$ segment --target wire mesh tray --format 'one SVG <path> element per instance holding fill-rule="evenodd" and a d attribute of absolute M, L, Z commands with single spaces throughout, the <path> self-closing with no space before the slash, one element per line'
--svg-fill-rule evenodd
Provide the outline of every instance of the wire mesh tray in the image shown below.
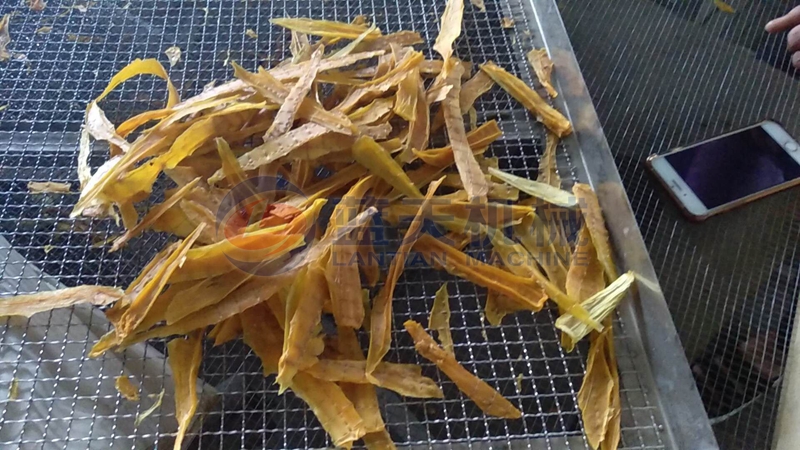
<path fill-rule="evenodd" d="M 183 60 L 169 72 L 184 97 L 199 92 L 205 84 L 230 78 L 227 61 L 235 60 L 248 68 L 276 63 L 288 55 L 288 34 L 268 24 L 270 17 L 301 16 L 346 21 L 361 13 L 370 17 L 384 30 L 415 29 L 430 43 L 435 39 L 444 3 L 432 0 L 264 1 L 133 1 L 84 3 L 85 10 L 52 0 L 43 14 L 30 12 L 26 6 L 0 6 L 0 15 L 12 11 L 13 60 L 0 73 L 0 95 L 9 105 L 0 117 L 0 231 L 8 242 L 0 246 L 3 272 L 0 294 L 7 295 L 85 283 L 123 286 L 131 280 L 166 238 L 155 233 L 143 236 L 120 252 L 109 254 L 100 244 L 119 231 L 113 221 L 66 220 L 78 195 L 28 195 L 26 182 L 49 180 L 75 183 L 77 142 L 84 106 L 119 68 L 136 57 L 156 57 L 166 63 L 165 49 L 176 44 L 183 50 Z M 516 314 L 499 327 L 488 326 L 481 313 L 486 291 L 442 273 L 413 267 L 405 271 L 395 292 L 393 345 L 388 360 L 417 363 L 444 388 L 445 400 L 429 401 L 410 400 L 382 390 L 379 394 L 387 427 L 398 445 L 433 447 L 587 448 L 575 397 L 585 369 L 585 346 L 568 355 L 559 346 L 554 311 Z M 615 324 L 622 389 L 622 448 L 716 448 L 713 437 L 649 260 L 553 0 L 487 0 L 485 13 L 467 4 L 463 34 L 457 43 L 457 56 L 476 63 L 492 60 L 534 85 L 524 54 L 533 47 L 547 47 L 556 65 L 557 107 L 568 114 L 576 132 L 559 147 L 559 170 L 565 182 L 588 181 L 599 192 L 622 268 L 634 270 L 653 282 L 640 286 L 636 300 L 624 302 Z M 87 359 L 88 349 L 109 326 L 97 311 L 77 310 L 38 315 L 29 321 L 5 320 L 0 327 L 0 391 L 16 385 L 17 398 L 0 395 L 0 446 L 27 448 L 144 448 L 169 446 L 175 427 L 168 370 L 158 341 L 121 354 Z M 289 393 L 278 397 L 274 379 L 261 376 L 260 360 L 238 341 L 219 348 L 207 347 L 201 372 L 202 410 L 189 439 L 198 448 L 315 448 L 331 446 L 328 438 L 305 404 Z M 524 419 L 512 421 L 487 418 L 430 364 L 418 357 L 408 336 L 398 326 L 407 318 L 425 319 L 436 290 L 447 279 L 459 307 L 453 309 L 452 323 L 457 359 L 504 394 L 524 412 Z M 500 89 L 493 89 L 476 103 L 479 121 L 497 119 L 505 135 L 490 150 L 504 168 L 523 176 L 534 176 L 543 147 L 543 127 Z M 129 82 L 105 101 L 104 108 L 112 122 L 157 105 L 165 93 L 162 85 L 146 78 Z M 143 383 L 142 401 L 137 405 L 120 398 L 112 388 L 115 377 L 132 374 Z M 162 389 L 167 391 L 162 407 L 141 426 L 130 425 Z M 501 27 L 503 17 L 515 20 L 512 28 Z M 53 27 L 48 34 L 36 33 L 43 25 Z M 93 168 L 102 161 L 102 155 L 93 155 Z M 257 32 L 255 39 L 244 34 L 248 28 Z M 69 39 L 70 35 L 87 37 L 82 42 Z"/>

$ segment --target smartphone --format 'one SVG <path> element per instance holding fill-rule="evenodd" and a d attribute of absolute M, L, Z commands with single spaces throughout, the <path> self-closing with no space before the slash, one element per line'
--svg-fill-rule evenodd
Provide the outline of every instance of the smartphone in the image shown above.
<path fill-rule="evenodd" d="M 685 215 L 691 220 L 700 221 L 765 196 L 800 184 L 800 144 L 777 122 L 768 120 L 760 123 L 685 147 L 676 148 L 664 155 L 654 155 L 647 158 L 646 165 L 678 204 Z"/>

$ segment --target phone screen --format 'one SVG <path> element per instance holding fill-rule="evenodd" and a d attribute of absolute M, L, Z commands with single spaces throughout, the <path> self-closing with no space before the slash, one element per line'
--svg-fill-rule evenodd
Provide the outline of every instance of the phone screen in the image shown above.
<path fill-rule="evenodd" d="M 680 151 L 665 155 L 665 158 L 708 209 L 714 208 L 800 177 L 800 166 L 762 127 L 755 127 Z"/>

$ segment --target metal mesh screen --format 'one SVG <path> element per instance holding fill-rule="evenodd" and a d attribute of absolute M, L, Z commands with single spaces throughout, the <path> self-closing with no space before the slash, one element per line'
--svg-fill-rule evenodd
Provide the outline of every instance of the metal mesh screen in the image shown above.
<path fill-rule="evenodd" d="M 430 45 L 436 36 L 443 2 L 425 1 L 171 1 L 125 1 L 76 4 L 51 0 L 43 13 L 30 12 L 25 5 L 0 5 L 0 14 L 11 13 L 12 58 L 0 72 L 0 133 L 0 230 L 10 244 L 2 253 L 5 272 L 1 288 L 3 295 L 84 283 L 125 286 L 164 242 L 163 236 L 148 234 L 118 253 L 109 253 L 101 245 L 120 229 L 111 221 L 66 220 L 77 195 L 32 195 L 27 192 L 27 181 L 68 181 L 77 190 L 75 171 L 78 133 L 86 103 L 99 93 L 115 72 L 134 58 L 155 57 L 168 65 L 164 50 L 178 44 L 184 58 L 169 73 L 184 97 L 198 93 L 208 83 L 229 78 L 228 61 L 235 60 L 247 68 L 277 63 L 287 55 L 288 34 L 268 24 L 269 17 L 302 16 L 347 21 L 359 14 L 369 15 L 385 31 L 418 30 Z M 558 344 L 552 311 L 518 314 L 499 327 L 488 327 L 481 314 L 485 291 L 442 274 L 414 266 L 405 272 L 396 290 L 394 344 L 388 360 L 422 364 L 424 373 L 441 384 L 446 395 L 443 401 L 419 401 L 380 391 L 387 426 L 396 442 L 408 445 L 465 444 L 479 440 L 500 448 L 525 439 L 535 448 L 587 448 L 575 399 L 585 368 L 585 347 L 565 355 Z M 85 353 L 108 326 L 98 313 L 77 308 L 72 312 L 42 314 L 27 322 L 6 319 L 0 330 L 0 384 L 6 392 L 16 383 L 17 398 L 0 398 L 0 445 L 25 447 L 124 448 L 168 445 L 176 427 L 169 397 L 169 377 L 160 342 L 90 361 Z M 313 448 L 331 445 L 326 435 L 305 404 L 290 393 L 278 397 L 273 378 L 262 377 L 259 359 L 238 341 L 218 348 L 207 347 L 201 372 L 203 398 L 201 422 L 190 432 L 198 448 Z M 457 302 L 451 321 L 458 360 L 505 395 L 525 412 L 523 420 L 509 421 L 487 418 L 430 364 L 418 357 L 408 336 L 397 326 L 410 317 L 425 322 L 435 291 L 446 279 Z M 535 25 L 519 2 L 488 2 L 485 14 L 467 5 L 464 28 L 456 53 L 463 59 L 476 62 L 492 60 L 532 82 L 523 55 L 537 38 Z M 542 127 L 497 88 L 483 97 L 477 105 L 480 120 L 498 119 L 506 136 L 491 148 L 503 167 L 533 177 L 542 151 Z M 622 448 L 664 449 L 660 434 L 660 412 L 652 403 L 635 362 L 634 346 L 623 322 L 616 324 L 622 387 Z M 112 122 L 164 103 L 164 84 L 145 77 L 128 82 L 105 101 L 104 108 Z M 134 373 L 142 385 L 142 401 L 134 403 L 121 399 L 113 388 L 115 376 Z M 163 406 L 155 411 L 155 425 L 132 426 L 130 422 L 152 404 L 162 388 L 168 391 Z M 559 165 L 563 178 L 575 179 L 569 153 L 561 149 Z M 501 17 L 513 17 L 515 28 L 501 28 Z M 244 35 L 248 28 L 258 32 L 257 40 Z M 102 161 L 102 155 L 93 155 L 93 168 Z"/>
<path fill-rule="evenodd" d="M 792 5 L 779 1 L 729 1 L 737 13 L 725 15 L 709 1 L 625 0 L 559 1 L 564 21 L 638 220 L 720 446 L 727 449 L 770 449 L 779 395 L 780 374 L 787 348 L 798 295 L 800 204 L 796 188 L 699 224 L 689 224 L 644 169 L 645 156 L 706 139 L 771 117 L 783 123 L 794 137 L 800 136 L 798 101 L 800 84 L 785 49 L 785 34 L 770 37 L 763 30 L 767 21 L 785 12 Z"/>

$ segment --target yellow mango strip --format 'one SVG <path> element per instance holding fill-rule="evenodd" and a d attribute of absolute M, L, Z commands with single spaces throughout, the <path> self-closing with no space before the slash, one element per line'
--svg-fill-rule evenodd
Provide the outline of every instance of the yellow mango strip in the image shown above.
<path fill-rule="evenodd" d="M 500 170 L 490 166 L 487 171 L 494 177 L 527 194 L 557 206 L 565 208 L 575 208 L 578 204 L 577 196 L 573 195 L 569 192 L 544 183 L 517 176 Z"/>
<path fill-rule="evenodd" d="M 588 227 L 584 224 L 579 233 L 575 245 L 575 249 L 572 256 L 566 278 L 566 289 L 567 295 L 581 302 L 586 300 L 601 291 L 606 287 L 603 268 L 598 258 Z"/>
<path fill-rule="evenodd" d="M 124 153 L 130 149 L 130 143 L 117 133 L 114 126 L 109 120 L 96 102 L 92 102 L 88 107 L 85 117 L 85 128 L 92 137 L 99 141 L 107 141 L 113 148 L 117 148 Z"/>
<path fill-rule="evenodd" d="M 198 405 L 197 388 L 198 375 L 202 359 L 202 342 L 203 330 L 197 330 L 189 335 L 188 339 L 177 338 L 172 340 L 167 344 L 168 360 L 172 373 L 175 388 L 174 392 L 175 402 L 175 415 L 179 425 L 173 448 L 177 450 L 181 450 L 183 440 L 194 416 Z"/>
<path fill-rule="evenodd" d="M 418 94 L 419 74 L 419 69 L 414 67 L 400 83 L 398 86 L 394 108 L 395 114 L 409 122 L 415 118 L 416 104 L 419 100 Z"/>
<path fill-rule="evenodd" d="M 419 190 L 412 182 L 400 166 L 392 159 L 390 154 L 386 151 L 372 139 L 363 135 L 355 143 L 352 148 L 353 158 L 360 164 L 365 167 L 373 174 L 379 177 L 404 194 L 413 198 L 422 198 L 422 194 Z"/>
<path fill-rule="evenodd" d="M 190 235 L 181 242 L 158 269 L 153 276 L 134 297 L 128 308 L 122 315 L 116 327 L 116 333 L 120 339 L 124 339 L 128 334 L 132 333 L 145 317 L 159 295 L 168 282 L 172 282 L 171 277 L 183 262 L 195 241 L 204 227 L 200 226 Z"/>
<path fill-rule="evenodd" d="M 352 122 L 357 125 L 366 125 L 385 120 L 393 110 L 395 101 L 394 97 L 376 99 L 367 105 L 357 109 L 348 115 Z"/>
<path fill-rule="evenodd" d="M 538 182 L 544 183 L 559 189 L 561 188 L 561 179 L 557 169 L 557 164 L 556 151 L 559 140 L 557 136 L 552 133 L 548 132 L 546 136 L 546 142 L 545 151 L 540 161 L 537 179 Z"/>
<path fill-rule="evenodd" d="M 252 349 L 262 362 L 263 373 L 265 377 L 270 375 L 277 374 L 282 344 L 282 334 L 275 317 L 271 312 L 266 302 L 256 304 L 238 316 L 241 320 L 243 335 L 243 341 Z"/>
<path fill-rule="evenodd" d="M 360 43 L 355 49 L 360 52 L 380 50 L 389 50 L 393 44 L 394 45 L 405 47 L 423 43 L 424 41 L 418 32 L 403 30 L 397 32 L 381 36 L 365 42 Z"/>
<path fill-rule="evenodd" d="M 474 153 L 480 154 L 484 153 L 489 145 L 503 135 L 494 119 L 483 124 L 479 127 L 466 135 L 468 145 Z M 427 164 L 438 167 L 447 167 L 455 162 L 451 145 L 445 147 L 414 152 L 415 157 L 419 158 Z"/>
<path fill-rule="evenodd" d="M 549 57 L 546 49 L 535 49 L 535 48 L 526 54 L 529 63 L 534 70 L 538 80 L 552 98 L 556 98 L 559 95 L 551 83 L 551 78 L 554 65 L 552 61 Z"/>
<path fill-rule="evenodd" d="M 288 205 L 300 208 L 305 208 L 313 202 L 327 197 L 344 188 L 367 173 L 367 169 L 361 165 L 355 164 L 350 164 L 349 166 L 318 182 L 310 186 L 303 191 L 305 196 L 300 195 L 287 197 L 285 201 Z"/>
<path fill-rule="evenodd" d="M 99 306 L 105 306 L 121 299 L 124 294 L 120 289 L 102 286 L 95 286 L 85 285 L 76 287 L 16 296 L 5 298 L 0 298 L 0 317 L 11 316 L 21 316 L 30 317 L 34 314 L 58 308 L 64 308 L 83 303 Z"/>
<path fill-rule="evenodd" d="M 275 139 L 268 141 L 244 154 L 238 158 L 239 162 L 243 169 L 247 171 L 256 169 L 261 166 L 266 165 L 285 157 L 294 150 L 316 138 L 319 138 L 330 133 L 329 129 L 314 123 L 307 123 L 282 135 Z M 214 182 L 221 178 L 222 174 L 219 171 L 208 180 Z"/>
<path fill-rule="evenodd" d="M 344 382 L 338 382 L 340 387 L 348 398 L 353 404 L 363 421 L 366 433 L 365 437 L 370 434 L 388 434 L 385 429 L 385 424 L 382 418 L 376 391 L 374 386 L 365 383 L 361 384 Z M 364 356 L 354 330 L 352 328 L 339 326 L 337 336 L 337 349 L 344 357 L 359 361 L 364 361 Z M 310 370 L 314 370 L 315 365 L 306 370 L 306 374 Z M 363 366 L 361 372 L 366 378 Z"/>
<path fill-rule="evenodd" d="M 400 83 L 407 77 L 408 73 L 418 66 L 423 59 L 422 53 L 414 51 L 410 51 L 406 55 L 397 65 L 385 74 L 373 80 L 366 82 L 352 90 L 348 95 L 334 110 L 349 113 L 357 106 L 363 102 L 369 101 L 383 94 Z"/>
<path fill-rule="evenodd" d="M 605 331 L 601 334 L 605 335 L 604 342 L 606 348 L 604 353 L 609 367 L 613 384 L 613 388 L 611 392 L 611 406 L 609 410 L 608 417 L 607 431 L 605 437 L 601 442 L 601 450 L 617 450 L 621 436 L 621 410 L 620 383 L 613 334 L 613 327 L 610 318 L 606 318 Z"/>
<path fill-rule="evenodd" d="M 414 340 L 416 349 L 419 354 L 432 362 L 453 381 L 462 392 L 476 403 L 481 410 L 488 415 L 502 418 L 517 419 L 522 417 L 522 413 L 496 390 L 461 366 L 452 354 L 441 348 L 428 333 L 424 330 L 420 324 L 412 320 L 408 320 L 403 324 L 406 330 Z"/>
<path fill-rule="evenodd" d="M 119 376 L 115 378 L 115 387 L 118 392 L 126 399 L 130 401 L 139 401 L 140 397 L 139 395 L 138 388 L 131 382 L 129 377 L 123 376 Z"/>
<path fill-rule="evenodd" d="M 354 52 L 363 41 L 369 36 L 373 34 L 377 30 L 378 32 L 377 26 L 373 23 L 369 28 L 362 32 L 359 36 L 344 47 L 343 47 L 333 54 L 328 57 L 332 59 L 345 57 L 350 54 Z"/>
<path fill-rule="evenodd" d="M 269 72 L 262 69 L 257 73 L 250 73 L 233 61 L 234 75 L 271 102 L 280 105 L 284 104 L 292 90 L 284 86 L 282 82 L 276 78 Z M 296 115 L 326 128 L 332 131 L 344 134 L 352 134 L 354 130 L 352 123 L 342 114 L 326 110 L 313 99 L 305 97 L 296 110 Z M 305 70 L 298 75 L 307 74 Z M 322 62 L 317 69 L 321 70 Z M 305 69 L 311 69 L 308 65 Z"/>
<path fill-rule="evenodd" d="M 444 283 L 436 292 L 433 305 L 429 317 L 429 328 L 436 331 L 440 342 L 445 351 L 452 353 L 454 346 L 450 328 L 450 316 L 449 295 L 447 289 L 447 283 Z"/>
<path fill-rule="evenodd" d="M 586 311 L 578 300 L 565 294 L 557 285 L 549 280 L 539 271 L 534 259 L 528 252 L 525 247 L 507 238 L 500 232 L 492 229 L 489 233 L 496 252 L 502 257 L 506 267 L 516 275 L 535 279 L 541 285 L 545 292 L 553 301 L 559 305 L 560 310 L 569 313 L 587 326 L 598 331 L 602 330 L 602 325 Z"/>
<path fill-rule="evenodd" d="M 153 404 L 147 409 L 138 414 L 137 415 L 134 421 L 134 426 L 137 427 L 148 417 L 160 408 L 162 404 L 165 392 L 163 388 L 156 398 Z"/>
<path fill-rule="evenodd" d="M 357 39 L 368 27 L 365 25 L 361 25 L 331 21 L 310 19 L 306 18 L 272 18 L 269 22 L 290 30 L 315 36 L 334 38 L 351 39 Z M 381 36 L 381 31 L 376 28 L 363 39 L 367 41 L 374 39 Z"/>
<path fill-rule="evenodd" d="M 605 438 L 608 430 L 612 393 L 614 389 L 614 382 L 605 352 L 605 340 L 609 338 L 604 332 L 594 338 L 590 346 L 586 372 L 578 396 L 578 405 L 581 412 L 584 425 L 584 432 L 590 445 L 594 449 L 598 449 Z"/>
<path fill-rule="evenodd" d="M 334 445 L 338 447 L 351 448 L 353 442 L 365 435 L 366 431 L 362 420 L 352 403 L 336 383 L 316 379 L 309 375 L 299 372 L 292 381 L 292 391 L 309 405 L 322 426 L 330 435 Z"/>
<path fill-rule="evenodd" d="M 193 201 L 184 199 L 178 205 L 182 214 L 180 216 L 181 220 L 185 220 L 190 231 L 201 224 L 206 224 L 197 242 L 201 244 L 211 244 L 218 241 L 218 237 L 215 232 L 216 216 L 206 207 Z M 151 227 L 156 230 L 156 224 L 158 221 Z"/>
<path fill-rule="evenodd" d="M 160 120 L 170 115 L 172 112 L 172 108 L 165 108 L 163 109 L 146 111 L 128 119 L 120 125 L 116 127 L 116 133 L 123 138 L 127 137 L 131 133 L 141 126 L 151 121 Z"/>
<path fill-rule="evenodd" d="M 593 295 L 580 304 L 588 312 L 590 317 L 595 321 L 600 322 L 604 321 L 612 312 L 626 295 L 635 282 L 635 275 L 631 272 L 627 272 L 621 276 L 601 291 Z M 593 330 L 582 321 L 577 319 L 570 311 L 567 311 L 556 320 L 555 326 L 570 336 L 573 342 L 577 342 Z M 602 327 L 597 331 L 602 331 Z"/>
<path fill-rule="evenodd" d="M 401 395 L 416 398 L 443 398 L 443 393 L 432 379 L 422 376 L 421 367 L 413 364 L 395 364 L 382 361 L 369 376 L 365 372 L 366 362 L 362 360 L 336 359 L 321 359 L 315 365 L 303 371 L 318 379 L 337 382 L 342 382 L 354 384 L 370 384 L 394 391 Z"/>
<path fill-rule="evenodd" d="M 608 233 L 598 199 L 595 193 L 590 186 L 580 183 L 576 183 L 573 187 L 573 192 L 577 200 L 597 253 L 597 256 L 609 281 L 614 280 L 618 278 L 618 272 L 613 260 L 612 252 Z"/>
<path fill-rule="evenodd" d="M 424 81 L 420 78 L 417 79 L 417 100 L 415 104 L 414 116 L 409 123 L 405 147 L 402 154 L 398 157 L 401 163 L 411 162 L 415 157 L 415 151 L 423 151 L 428 148 L 430 133 L 430 109 L 425 98 Z"/>
<path fill-rule="evenodd" d="M 324 59 L 320 65 L 318 72 L 323 73 L 334 70 L 353 65 L 366 59 L 370 59 L 385 54 L 385 50 L 375 50 L 373 51 L 365 51 L 351 54 L 341 58 L 331 59 Z M 268 70 L 268 73 L 274 78 L 280 81 L 285 81 L 301 77 L 308 69 L 308 61 L 293 64 L 279 66 Z"/>
<path fill-rule="evenodd" d="M 376 286 L 380 278 L 380 267 L 378 263 L 374 258 L 375 252 L 372 242 L 371 234 L 367 231 L 360 241 L 356 250 L 358 255 L 359 265 L 364 275 L 367 286 L 372 287 Z M 365 319 L 369 319 L 369 314 L 365 315 Z M 364 325 L 368 328 L 370 327 L 365 323 Z"/>
<path fill-rule="evenodd" d="M 114 75 L 109 83 L 102 93 L 93 102 L 98 102 L 103 99 L 120 84 L 129 79 L 139 75 L 153 75 L 159 77 L 167 82 L 168 93 L 167 108 L 170 108 L 175 105 L 180 101 L 177 91 L 168 76 L 162 65 L 155 59 L 136 59 Z"/>
<path fill-rule="evenodd" d="M 357 261 L 354 257 L 357 251 L 357 245 L 363 235 L 364 229 L 352 230 L 350 237 L 346 242 L 333 246 L 325 268 L 325 276 L 329 290 L 333 315 L 338 325 L 357 329 L 361 327 L 365 314 L 362 301 L 361 282 Z M 373 186 L 375 179 L 372 175 L 362 179 L 352 187 L 337 205 L 332 214 L 327 233 L 331 233 L 338 227 L 349 223 L 357 214 L 360 209 L 363 197 Z"/>
<path fill-rule="evenodd" d="M 128 230 L 135 228 L 138 221 L 138 213 L 135 208 L 132 202 L 127 202 L 118 205 L 122 219 L 123 226 Z"/>
<path fill-rule="evenodd" d="M 240 315 L 235 315 L 215 325 L 208 334 L 208 338 L 214 339 L 214 346 L 217 347 L 236 339 L 241 334 L 243 327 Z"/>
<path fill-rule="evenodd" d="M 168 307 L 164 318 L 168 324 L 172 324 L 189 315 L 204 308 L 217 303 L 253 277 L 253 275 L 243 271 L 236 270 L 213 278 L 207 278 L 180 292 L 176 293 Z"/>
<path fill-rule="evenodd" d="M 147 229 L 152 227 L 163 214 L 183 199 L 197 184 L 201 178 L 197 178 L 181 188 L 162 203 L 155 206 L 143 217 L 142 221 L 131 228 L 126 230 L 124 234 L 115 239 L 110 251 L 117 251 L 131 239 L 137 236 Z"/>
<path fill-rule="evenodd" d="M 253 263 L 277 260 L 291 251 L 305 244 L 304 235 L 300 234 L 288 234 L 274 233 L 269 228 L 255 232 L 240 235 L 189 251 L 182 267 L 175 271 L 170 281 L 181 281 L 196 280 L 226 274 L 238 268 L 231 259 L 241 263 Z"/>
<path fill-rule="evenodd" d="M 286 301 L 286 326 L 283 345 L 283 352 L 279 362 L 279 369 L 276 381 L 280 385 L 279 393 L 284 392 L 291 384 L 292 379 L 300 368 L 309 358 L 304 352 L 310 340 L 316 335 L 315 330 L 320 323 L 323 305 L 329 296 L 328 289 L 321 264 L 314 263 L 307 270 L 301 271 L 291 286 Z"/>
<path fill-rule="evenodd" d="M 539 284 L 534 280 L 518 276 L 473 258 L 426 234 L 421 236 L 413 248 L 419 252 L 431 263 L 435 266 L 440 266 L 449 273 L 489 289 L 495 290 L 513 300 L 523 309 L 534 311 L 539 311 L 548 298 Z"/>
<path fill-rule="evenodd" d="M 465 189 L 470 199 L 476 199 L 485 198 L 488 193 L 488 185 L 483 173 L 473 154 L 467 139 L 461 109 L 459 105 L 459 100 L 461 89 L 461 76 L 464 68 L 453 58 L 445 62 L 445 69 L 453 72 L 447 77 L 447 81 L 453 88 L 448 92 L 442 105 L 444 110 L 445 122 L 456 166 L 461 177 Z M 460 5 L 463 9 L 463 0 Z M 452 69 L 447 68 L 452 65 Z"/>
<path fill-rule="evenodd" d="M 445 9 L 442 15 L 440 27 L 440 32 L 435 41 L 433 49 L 442 56 L 445 64 L 444 72 L 448 71 L 447 64 L 453 52 L 453 45 L 456 40 L 461 35 L 464 4 L 463 0 L 447 0 Z"/>
<path fill-rule="evenodd" d="M 221 165 L 220 171 L 221 170 L 225 179 L 227 179 L 231 186 L 235 186 L 243 182 L 248 178 L 238 161 L 229 144 L 222 138 L 216 138 L 215 143 Z"/>
<path fill-rule="evenodd" d="M 488 199 L 501 200 L 510 200 L 516 202 L 519 198 L 519 190 L 510 186 L 492 181 L 487 179 L 489 186 Z M 468 197 L 465 191 L 463 191 L 463 186 L 459 174 L 448 174 L 443 186 L 457 189 L 459 190 L 451 194 L 450 193 L 452 199 L 458 201 L 467 201 Z"/>
<path fill-rule="evenodd" d="M 474 203 L 449 199 L 443 200 L 436 196 L 431 203 L 431 214 L 430 219 L 449 228 L 458 228 L 453 226 L 461 225 L 460 229 L 451 229 L 451 231 L 460 232 L 470 231 L 478 225 L 484 225 L 499 229 L 503 229 L 521 221 L 535 212 L 533 208 L 525 206 L 491 202 L 478 202 Z M 413 217 L 419 208 L 418 202 L 411 200 L 391 205 L 383 209 L 383 217 L 392 224 L 398 223 L 403 219 Z"/>
<path fill-rule="evenodd" d="M 550 130 L 561 138 L 568 135 L 572 132 L 572 126 L 569 121 L 557 110 L 549 105 L 539 94 L 528 86 L 521 80 L 490 61 L 480 66 L 482 71 L 486 72 L 495 82 L 530 111 Z"/>
<path fill-rule="evenodd" d="M 308 60 L 312 51 L 308 36 L 304 33 L 295 30 L 291 30 L 291 41 L 289 47 L 290 53 L 292 54 L 291 63 L 296 64 Z"/>
<path fill-rule="evenodd" d="M 290 130 L 294 122 L 296 114 L 311 88 L 317 75 L 324 51 L 324 46 L 320 46 L 312 53 L 307 71 L 301 76 L 289 92 L 280 108 L 276 114 L 272 124 L 263 138 L 265 142 L 284 134 Z"/>
<path fill-rule="evenodd" d="M 367 136 L 375 140 L 383 140 L 387 138 L 391 133 L 393 128 L 391 124 L 387 122 L 374 125 L 364 125 L 358 126 L 359 133 L 362 135 Z"/>
<path fill-rule="evenodd" d="M 559 232 L 557 228 L 553 228 L 536 214 L 532 214 L 523 218 L 522 222 L 514 227 L 514 235 L 522 244 L 531 256 L 542 266 L 550 281 L 564 291 L 567 275 L 567 270 L 565 266 L 565 261 L 568 257 L 569 245 Z M 558 241 L 564 239 L 563 244 Z"/>
<path fill-rule="evenodd" d="M 396 284 L 404 268 L 406 259 L 420 236 L 420 231 L 423 223 L 424 215 L 429 213 L 428 209 L 433 195 L 443 180 L 440 179 L 429 186 L 425 197 L 420 207 L 416 213 L 390 265 L 385 283 L 377 295 L 373 302 L 370 321 L 370 338 L 366 369 L 366 373 L 368 377 L 373 373 L 390 348 L 391 342 L 392 316 L 392 301 Z"/>
<path fill-rule="evenodd" d="M 479 71 L 471 78 L 462 85 L 459 99 L 459 103 L 462 113 L 472 109 L 476 100 L 482 95 L 489 91 L 495 84 L 491 78 L 483 72 Z M 431 130 L 438 130 L 445 124 L 444 117 L 444 109 L 440 109 L 433 121 L 431 125 Z"/>

